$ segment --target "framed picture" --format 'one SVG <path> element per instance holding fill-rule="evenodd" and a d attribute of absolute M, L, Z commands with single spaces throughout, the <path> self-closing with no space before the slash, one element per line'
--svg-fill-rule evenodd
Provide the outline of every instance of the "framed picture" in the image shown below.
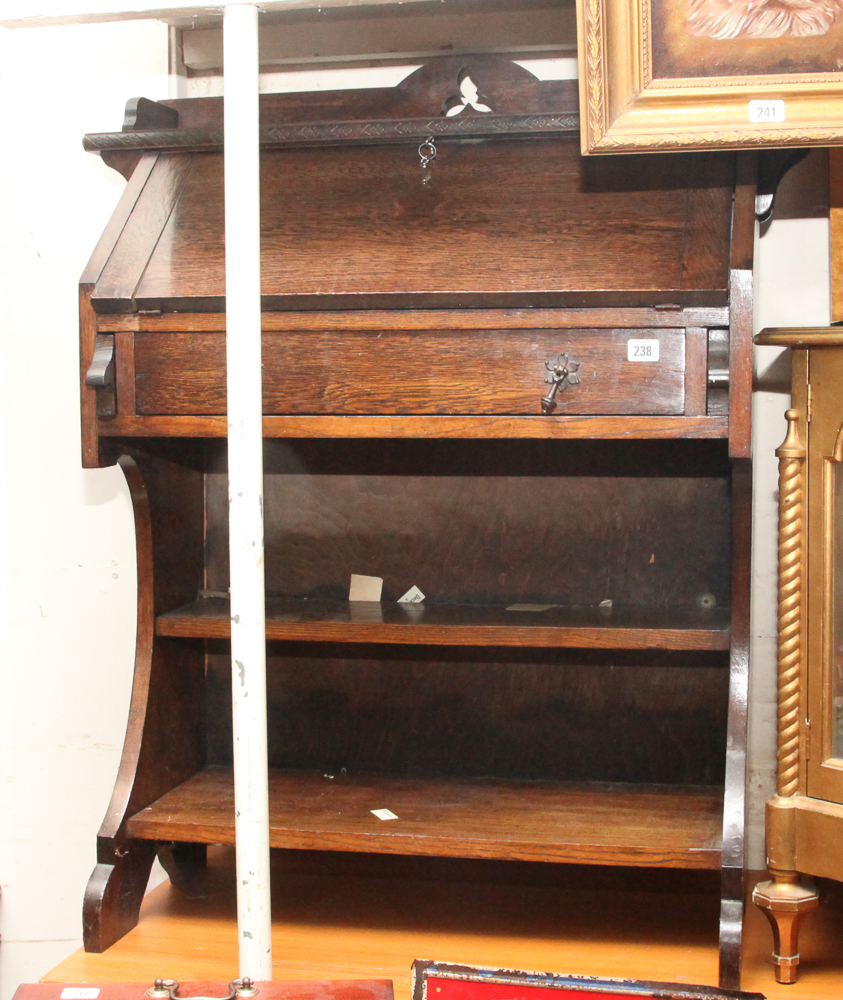
<path fill-rule="evenodd" d="M 843 143 L 843 0 L 577 0 L 582 149 L 584 153 L 833 145 Z"/>
<path fill-rule="evenodd" d="M 562 975 L 468 966 L 416 959 L 412 967 L 412 1000 L 566 1000 L 623 1000 L 653 998 L 660 1000 L 764 1000 L 763 994 L 684 984 Z"/>

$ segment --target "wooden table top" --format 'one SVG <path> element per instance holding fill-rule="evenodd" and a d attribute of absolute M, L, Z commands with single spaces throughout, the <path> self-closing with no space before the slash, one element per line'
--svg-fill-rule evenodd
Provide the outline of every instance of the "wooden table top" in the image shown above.
<path fill-rule="evenodd" d="M 561 973 L 636 978 L 713 985 L 717 982 L 718 873 L 616 869 L 530 863 L 273 851 L 273 955 L 276 980 L 393 979 L 396 1000 L 409 1000 L 411 962 L 417 958 Z M 237 972 L 232 849 L 213 847 L 206 883 L 184 893 L 166 882 L 147 895 L 138 927 L 102 955 L 75 952 L 43 978 L 50 982 L 151 982 L 156 978 L 229 981 Z M 769 956 L 773 941 L 763 915 L 750 903 L 745 926 L 743 989 L 762 992 L 771 1000 L 822 1000 L 843 995 L 843 889 L 828 882 L 820 910 L 806 920 L 801 937 L 802 971 L 796 986 L 776 985 Z"/>

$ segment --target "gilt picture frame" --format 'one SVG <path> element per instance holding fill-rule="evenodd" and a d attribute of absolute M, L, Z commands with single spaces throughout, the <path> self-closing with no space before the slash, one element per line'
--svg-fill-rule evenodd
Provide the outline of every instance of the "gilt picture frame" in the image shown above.
<path fill-rule="evenodd" d="M 582 152 L 611 153 L 705 149 L 825 146 L 843 144 L 843 0 L 577 0 Z"/>

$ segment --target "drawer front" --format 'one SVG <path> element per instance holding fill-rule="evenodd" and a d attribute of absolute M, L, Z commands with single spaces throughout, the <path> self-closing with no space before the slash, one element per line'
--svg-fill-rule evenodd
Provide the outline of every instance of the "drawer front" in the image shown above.
<path fill-rule="evenodd" d="M 265 332 L 263 339 L 265 414 L 486 414 L 617 415 L 630 414 L 677 415 L 684 413 L 685 331 L 680 329 L 540 330 Z M 138 415 L 225 414 L 225 337 L 223 333 L 140 333 L 135 334 L 135 402 Z M 568 375 L 553 394 L 547 379 L 567 362 Z M 644 342 L 637 350 L 629 341 Z"/>

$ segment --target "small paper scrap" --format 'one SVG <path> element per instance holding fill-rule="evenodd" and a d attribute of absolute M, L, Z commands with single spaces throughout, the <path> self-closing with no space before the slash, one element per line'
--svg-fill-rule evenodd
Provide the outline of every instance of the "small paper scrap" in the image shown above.
<path fill-rule="evenodd" d="M 382 821 L 393 820 L 397 820 L 399 817 L 386 807 L 381 809 L 373 809 L 369 811 Z"/>
<path fill-rule="evenodd" d="M 397 603 L 420 603 L 424 601 L 425 596 L 415 584 L 401 597 L 399 598 Z"/>
<path fill-rule="evenodd" d="M 505 609 L 508 611 L 519 611 L 542 612 L 558 606 L 554 604 L 512 604 Z"/>
<path fill-rule="evenodd" d="M 613 601 L 610 599 L 605 599 L 597 605 L 601 608 L 613 608 Z"/>
<path fill-rule="evenodd" d="M 65 987 L 60 994 L 60 1000 L 96 1000 L 100 994 L 100 988 L 95 988 Z"/>
<path fill-rule="evenodd" d="M 383 578 L 354 574 L 352 574 L 350 580 L 349 597 L 349 601 L 372 601 L 377 602 L 381 600 L 383 582 Z"/>

